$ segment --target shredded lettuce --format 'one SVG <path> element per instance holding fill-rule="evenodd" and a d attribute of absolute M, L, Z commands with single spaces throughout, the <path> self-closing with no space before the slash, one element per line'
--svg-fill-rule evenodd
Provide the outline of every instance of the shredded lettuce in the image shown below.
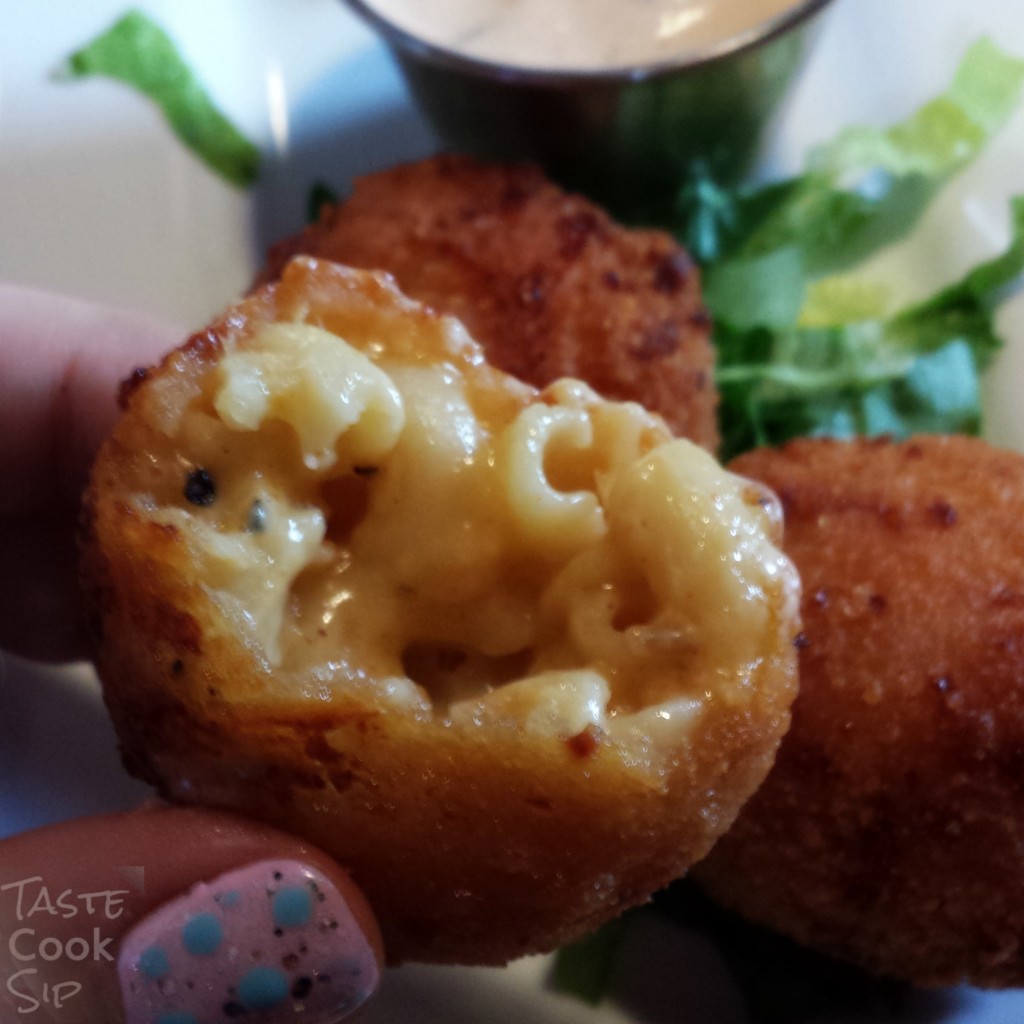
<path fill-rule="evenodd" d="M 742 186 L 728 191 L 705 178 L 685 187 L 679 202 L 682 237 L 699 262 L 718 268 L 733 259 L 750 260 L 791 247 L 798 253 L 808 278 L 848 268 L 881 247 L 906 235 L 940 187 L 979 154 L 1017 107 L 1024 82 L 1024 62 L 1001 51 L 990 39 L 982 39 L 968 49 L 947 92 L 923 106 L 905 121 L 888 128 L 850 127 L 811 154 L 805 174 L 763 187 Z"/>
<path fill-rule="evenodd" d="M 96 75 L 109 77 L 132 86 L 157 104 L 175 133 L 193 152 L 218 174 L 236 186 L 246 187 L 254 183 L 259 173 L 260 155 L 257 146 L 244 136 L 215 105 L 195 74 L 180 56 L 173 41 L 162 28 L 140 11 L 131 10 L 106 31 L 70 56 L 58 77 L 76 79 Z"/>
<path fill-rule="evenodd" d="M 317 223 L 323 206 L 336 204 L 338 200 L 338 195 L 332 187 L 321 181 L 316 181 L 310 187 L 307 197 L 306 211 L 307 215 L 307 223 Z"/>
<path fill-rule="evenodd" d="M 1024 272 L 1024 196 L 1012 200 L 1013 238 L 1007 250 L 924 302 L 887 316 L 841 316 L 851 310 L 860 315 L 871 305 L 871 297 L 842 295 L 836 300 L 837 320 L 828 324 L 824 307 L 815 310 L 814 320 L 784 323 L 766 319 L 759 323 L 746 316 L 737 322 L 718 316 L 716 330 L 724 457 L 758 445 L 780 442 L 795 436 L 824 434 L 839 436 L 890 434 L 901 438 L 917 432 L 979 432 L 982 425 L 979 376 L 1000 346 L 992 318 L 997 305 Z"/>
<path fill-rule="evenodd" d="M 631 914 L 626 914 L 560 950 L 555 959 L 549 979 L 549 984 L 554 990 L 570 995 L 592 1005 L 597 1005 L 607 992 L 611 970 L 631 920 Z"/>
<path fill-rule="evenodd" d="M 680 199 L 679 234 L 703 267 L 706 301 L 716 326 L 724 458 L 751 447 L 805 434 L 891 434 L 899 438 L 918 431 L 977 433 L 982 427 L 978 377 L 999 345 L 992 323 L 994 309 L 1024 269 L 1024 212 L 1021 199 L 1013 200 L 1013 239 L 1007 251 L 924 303 L 891 314 L 887 287 L 855 273 L 860 261 L 908 235 L 939 189 L 976 157 L 1017 107 L 1024 84 L 1024 62 L 1006 54 L 985 38 L 969 48 L 947 92 L 890 128 L 850 128 L 812 154 L 804 175 L 758 188 L 722 189 L 706 178 L 687 186 Z"/>

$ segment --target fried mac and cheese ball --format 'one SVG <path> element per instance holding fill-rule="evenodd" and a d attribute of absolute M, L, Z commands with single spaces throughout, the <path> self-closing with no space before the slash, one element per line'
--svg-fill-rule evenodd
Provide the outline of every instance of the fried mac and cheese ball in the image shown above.
<path fill-rule="evenodd" d="M 440 156 L 360 178 L 350 199 L 322 210 L 319 222 L 273 248 L 263 279 L 274 278 L 290 257 L 302 253 L 358 267 L 389 271 L 407 295 L 461 320 L 495 366 L 540 388 L 562 377 L 582 378 L 606 398 L 637 401 L 664 417 L 674 431 L 712 450 L 717 447 L 717 399 L 709 318 L 702 303 L 698 271 L 686 252 L 664 231 L 625 229 L 585 198 L 561 191 L 533 165 L 494 165 L 459 156 Z"/>
<path fill-rule="evenodd" d="M 302 258 L 288 265 L 280 282 L 260 290 L 125 389 L 123 416 L 96 461 L 86 507 L 84 565 L 98 630 L 98 665 L 128 765 L 172 799 L 233 808 L 306 836 L 351 869 L 377 911 L 391 959 L 494 963 L 553 946 L 642 900 L 705 853 L 768 770 L 795 694 L 796 572 L 776 546 L 777 505 L 764 489 L 733 476 L 638 405 L 605 402 L 580 382 L 562 381 L 540 392 L 490 367 L 462 326 L 404 298 L 387 277 Z"/>
<path fill-rule="evenodd" d="M 1024 473 L 1024 458 L 966 437 L 921 437 L 905 442 L 807 440 L 742 456 L 730 466 L 776 490 L 786 511 L 786 550 L 802 573 L 805 642 L 800 654 L 800 693 L 793 707 L 793 723 L 767 781 L 742 812 L 736 824 L 697 873 L 718 900 L 801 941 L 878 972 L 925 984 L 1024 985 Z"/>

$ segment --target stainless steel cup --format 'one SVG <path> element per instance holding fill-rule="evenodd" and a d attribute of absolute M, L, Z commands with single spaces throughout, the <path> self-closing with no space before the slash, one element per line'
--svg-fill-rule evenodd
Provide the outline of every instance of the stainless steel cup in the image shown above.
<path fill-rule="evenodd" d="M 344 0 L 379 31 L 398 63 L 420 108 L 449 149 L 500 160 L 531 159 L 540 162 L 555 179 L 596 199 L 624 218 L 636 220 L 658 218 L 670 211 L 680 190 L 700 172 L 721 183 L 733 183 L 749 170 L 771 121 L 799 71 L 819 23 L 818 16 L 832 0 L 804 0 L 756 32 L 723 41 L 712 50 L 676 62 L 601 71 L 529 70 L 473 59 L 415 38 L 380 16 L 365 0 Z"/>

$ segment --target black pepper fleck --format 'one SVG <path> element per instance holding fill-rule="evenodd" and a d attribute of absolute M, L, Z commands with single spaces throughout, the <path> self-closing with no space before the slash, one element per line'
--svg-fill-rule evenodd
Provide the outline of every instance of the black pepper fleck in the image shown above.
<path fill-rule="evenodd" d="M 267 523 L 267 510 L 264 502 L 260 499 L 255 499 L 250 507 L 247 522 L 247 528 L 250 532 L 257 533 L 264 533 Z"/>
<path fill-rule="evenodd" d="M 205 468 L 197 468 L 187 475 L 184 490 L 184 496 L 188 502 L 201 507 L 210 507 L 216 499 L 216 487 L 212 476 Z"/>
<path fill-rule="evenodd" d="M 232 1001 L 225 1004 L 222 1009 L 224 1016 L 232 1019 L 239 1018 L 245 1015 L 246 1011 L 243 1005 L 236 1001 Z"/>
<path fill-rule="evenodd" d="M 312 988 L 312 981 L 310 977 L 302 976 L 297 979 L 293 985 L 291 991 L 292 996 L 297 999 L 301 999 L 308 995 Z"/>

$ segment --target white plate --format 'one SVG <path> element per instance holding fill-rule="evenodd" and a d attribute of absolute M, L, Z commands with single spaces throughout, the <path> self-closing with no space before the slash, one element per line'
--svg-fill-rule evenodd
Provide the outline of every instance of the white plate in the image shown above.
<path fill-rule="evenodd" d="M 208 172 L 173 138 L 151 106 L 124 87 L 100 80 L 58 85 L 49 75 L 63 57 L 123 13 L 122 0 L 90 0 L 86 3 L 5 5 L 0 59 L 0 277 L 119 303 L 196 327 L 246 287 L 268 242 L 302 225 L 309 186 L 323 180 L 342 192 L 354 175 L 431 152 L 435 143 L 411 106 L 398 75 L 374 37 L 334 0 L 151 0 L 142 5 L 170 30 L 223 107 L 268 153 L 263 183 L 251 195 L 236 191 Z M 1024 18 L 1017 0 L 838 0 L 796 96 L 780 120 L 765 159 L 766 173 L 799 169 L 808 146 L 855 122 L 884 124 L 903 116 L 943 88 L 968 42 L 984 34 L 1024 56 Z M 596 1011 L 545 990 L 546 960 L 530 960 L 505 971 L 409 967 L 389 973 L 382 993 L 363 1020 L 424 1024 L 435 1021 L 629 1022 L 758 1023 L 765 1015 L 746 1008 L 729 966 L 707 934 L 649 920 L 631 934 L 619 1000 Z M 45 670 L 0 657 L 0 835 L 73 815 L 131 806 L 146 791 L 122 773 L 90 670 Z M 921 293 L 999 249 L 1008 237 L 1006 198 L 1024 188 L 1024 121 L 1018 115 L 978 164 L 943 194 L 915 242 L 879 259 L 881 271 Z M 851 997 L 848 977 L 837 995 L 816 998 L 804 979 L 816 964 L 772 948 L 767 963 L 806 997 L 804 1010 L 791 1010 L 786 1024 L 879 1021 L 1009 1024 L 1024 1020 L 1024 993 L 984 994 L 966 990 L 927 995 L 879 989 L 856 977 L 869 996 Z M 1024 373 L 1024 299 L 1007 305 L 1000 323 L 1011 343 L 988 378 L 990 434 L 997 442 L 1024 446 L 1024 408 L 1018 383 Z"/>

